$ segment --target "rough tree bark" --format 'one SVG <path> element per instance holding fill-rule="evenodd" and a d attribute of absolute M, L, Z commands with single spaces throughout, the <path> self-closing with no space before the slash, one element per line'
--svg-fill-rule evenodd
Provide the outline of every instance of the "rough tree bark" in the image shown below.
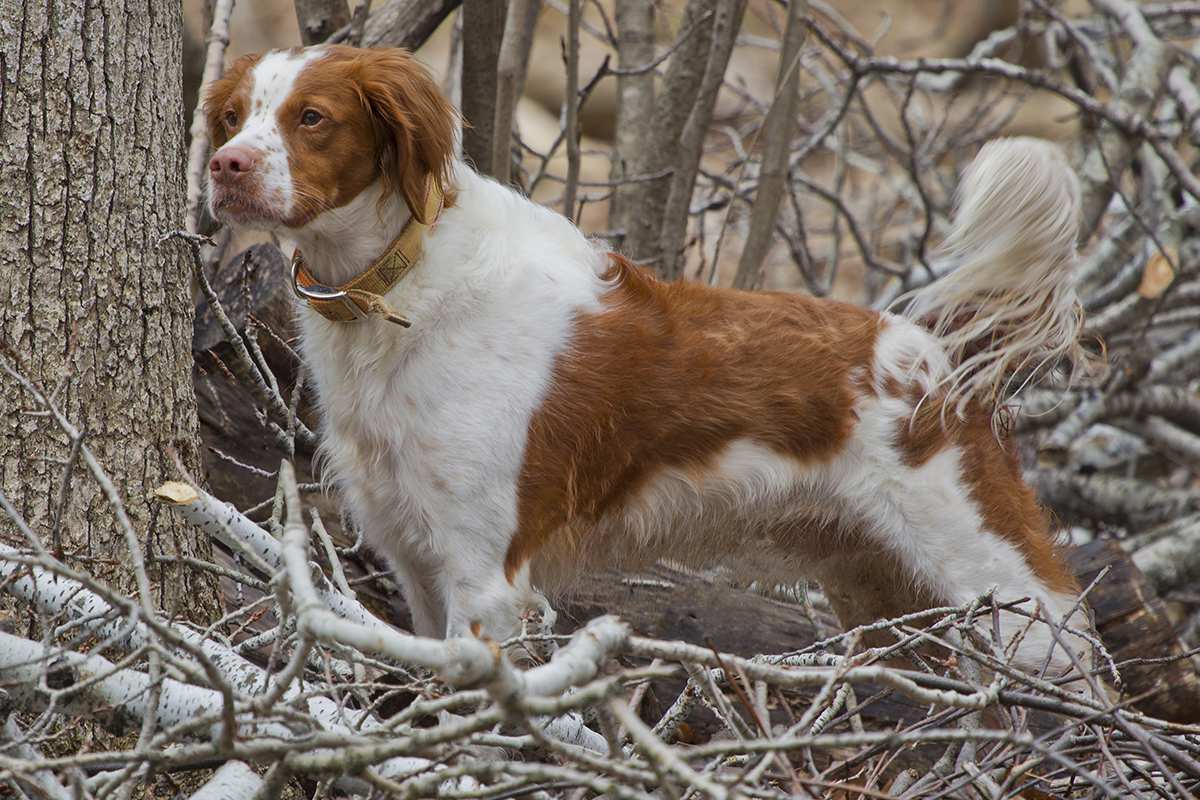
<path fill-rule="evenodd" d="M 177 248 L 156 244 L 162 233 L 182 225 L 184 190 L 180 4 L 164 0 L 65 0 L 52 4 L 0 0 L 0 186 L 0 313 L 0 356 L 37 384 L 84 434 L 87 446 L 108 471 L 146 551 L 152 581 L 166 609 L 200 619 L 216 618 L 216 594 L 205 577 L 152 561 L 155 554 L 204 555 L 208 546 L 170 515 L 155 513 L 148 504 L 148 491 L 178 473 L 173 455 L 198 479 L 200 462 L 198 428 L 192 384 L 190 273 Z M 70 461 L 71 444 L 49 417 L 28 413 L 34 403 L 16 382 L 0 372 L 0 487 L 49 548 L 59 543 L 66 557 L 127 592 L 132 589 L 125 544 L 109 504 L 78 461 Z M 0 516 L 0 535 L 11 541 L 17 534 L 11 520 Z M 64 471 L 70 464 L 69 494 L 60 500 Z"/>

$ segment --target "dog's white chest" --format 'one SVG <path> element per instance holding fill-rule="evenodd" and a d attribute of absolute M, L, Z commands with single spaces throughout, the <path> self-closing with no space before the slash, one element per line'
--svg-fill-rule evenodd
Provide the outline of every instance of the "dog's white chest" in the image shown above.
<path fill-rule="evenodd" d="M 397 536 L 436 549 L 453 548 L 457 535 L 478 537 L 484 527 L 489 537 L 508 538 L 516 524 L 516 492 L 530 421 L 542 401 L 564 336 L 546 337 L 545 308 L 540 318 L 516 302 L 510 312 L 479 313 L 466 324 L 441 326 L 436 330 L 400 331 L 383 323 L 351 329 L 317 319 L 305 319 L 304 356 L 313 376 L 323 421 L 322 459 L 326 470 L 340 486 L 371 536 L 394 542 Z"/>

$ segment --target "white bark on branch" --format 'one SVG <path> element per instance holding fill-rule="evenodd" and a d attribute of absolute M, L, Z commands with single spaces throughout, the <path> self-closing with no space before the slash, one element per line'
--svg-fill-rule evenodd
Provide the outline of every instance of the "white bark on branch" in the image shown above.
<path fill-rule="evenodd" d="M 212 777 L 199 789 L 190 796 L 190 800 L 250 800 L 262 787 L 264 783 L 262 778 L 244 762 L 234 760 L 228 762 L 216 770 Z"/>
<path fill-rule="evenodd" d="M 202 490 L 177 482 L 169 482 L 155 490 L 155 499 L 168 504 L 187 521 L 209 536 L 238 552 L 248 552 L 258 559 L 268 574 L 273 574 L 283 569 L 283 557 L 280 542 L 231 505 L 225 503 Z M 373 614 L 358 601 L 338 591 L 322 574 L 319 580 L 318 594 L 322 602 L 336 615 L 368 627 L 391 627 Z"/>
<path fill-rule="evenodd" d="M 38 566 L 27 566 L 12 547 L 0 546 L 0 583 L 7 592 L 51 618 L 65 617 L 64 625 L 81 626 L 100 639 L 113 639 L 114 643 L 127 649 L 144 647 L 156 641 L 158 632 L 148 629 L 144 622 L 129 624 L 127 611 L 114 607 L 107 601 L 75 580 L 56 575 Z M 236 692 L 248 695 L 259 692 L 269 684 L 270 677 L 266 672 L 230 648 L 209 637 L 204 637 L 184 625 L 170 625 L 169 630 L 174 637 L 191 648 L 197 656 L 206 660 Z M 308 696 L 306 702 L 307 710 L 318 723 L 334 728 L 344 723 L 344 710 L 337 703 L 316 693 L 316 687 L 301 683 L 292 687 L 283 699 L 290 700 L 302 693 Z M 195 663 L 196 671 L 204 669 L 199 663 Z"/>
<path fill-rule="evenodd" d="M 1200 515 L 1191 515 L 1172 525 L 1173 530 L 1169 534 L 1133 551 L 1132 560 L 1162 594 L 1174 589 L 1196 584 L 1200 579 Z"/>
<path fill-rule="evenodd" d="M 0 632 L 0 679 L 13 703 L 27 710 L 42 710 L 53 701 L 56 712 L 85 716 L 107 717 L 123 726 L 131 722 L 140 723 L 146 713 L 150 677 L 137 670 L 119 667 L 104 657 L 48 648 L 44 644 Z M 210 715 L 222 706 L 221 693 L 215 690 L 165 678 L 161 683 L 154 719 L 155 726 L 160 729 L 179 725 L 201 716 Z M 273 731 L 278 734 L 287 730 L 276 726 Z"/>
<path fill-rule="evenodd" d="M 1061 420 L 1051 434 L 1040 446 L 1040 452 L 1048 458 L 1057 458 L 1067 451 L 1071 443 L 1093 423 L 1118 417 L 1136 417 L 1144 415 L 1155 415 L 1164 417 L 1195 433 L 1200 433 L 1200 395 L 1184 387 L 1164 386 L 1144 386 L 1135 391 L 1089 397 L 1083 400 Z"/>
<path fill-rule="evenodd" d="M 1076 475 L 1060 470 L 1039 470 L 1026 473 L 1026 478 L 1044 500 L 1087 519 L 1100 519 L 1139 526 L 1164 522 L 1184 513 L 1200 510 L 1200 492 L 1181 489 L 1162 488 L 1148 481 L 1106 474 Z"/>
<path fill-rule="evenodd" d="M 185 229 L 188 233 L 198 233 L 204 172 L 208 158 L 209 140 L 203 107 L 207 87 L 222 74 L 225 51 L 229 42 L 229 22 L 235 0 L 218 0 L 213 5 L 212 20 L 201 83 L 190 129 L 191 141 L 189 147 L 186 176 L 187 186 L 186 190 Z"/>
<path fill-rule="evenodd" d="M 1182 460 L 1200 468 L 1200 437 L 1158 416 L 1151 416 L 1141 423 L 1131 426 L 1132 430 L 1154 445 Z"/>

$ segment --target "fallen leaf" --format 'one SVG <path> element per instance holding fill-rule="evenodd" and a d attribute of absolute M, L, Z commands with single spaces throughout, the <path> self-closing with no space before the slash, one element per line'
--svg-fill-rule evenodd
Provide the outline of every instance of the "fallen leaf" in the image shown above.
<path fill-rule="evenodd" d="M 198 493 L 188 484 L 176 481 L 169 481 L 154 490 L 154 496 L 159 500 L 179 505 L 187 505 L 198 499 Z"/>
<path fill-rule="evenodd" d="M 1162 250 L 1158 250 L 1151 257 L 1145 267 L 1137 291 L 1140 296 L 1148 300 L 1158 299 L 1175 279 L 1175 271 L 1171 264 L 1176 255 L 1172 253 L 1169 260 Z"/>

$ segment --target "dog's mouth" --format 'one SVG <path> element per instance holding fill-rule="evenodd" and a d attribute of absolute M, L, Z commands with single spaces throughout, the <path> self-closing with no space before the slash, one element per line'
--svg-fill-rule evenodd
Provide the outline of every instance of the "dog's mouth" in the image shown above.
<path fill-rule="evenodd" d="M 211 212 L 221 222 L 247 227 L 274 227 L 284 222 L 283 217 L 276 208 L 265 202 L 259 197 L 243 191 L 227 189 L 214 189 L 210 201 Z"/>

